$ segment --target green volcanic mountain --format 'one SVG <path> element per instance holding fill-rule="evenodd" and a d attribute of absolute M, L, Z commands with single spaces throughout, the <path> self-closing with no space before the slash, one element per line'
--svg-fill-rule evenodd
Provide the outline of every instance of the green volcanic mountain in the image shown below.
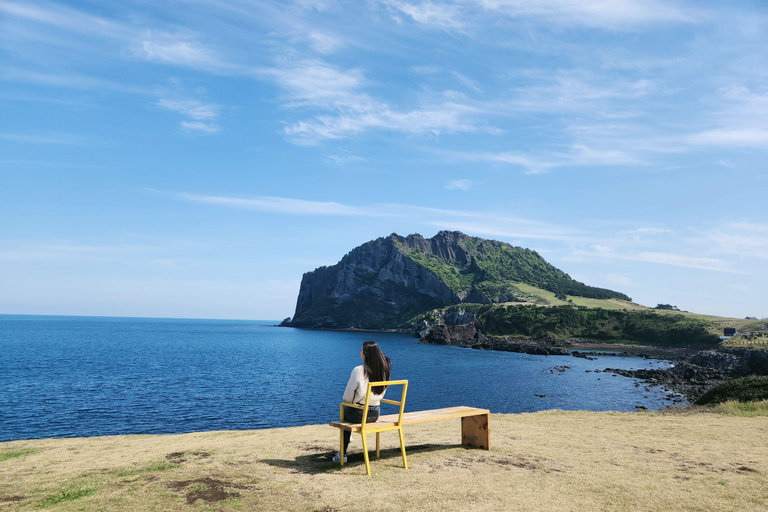
<path fill-rule="evenodd" d="M 320 267 L 303 275 L 294 318 L 287 324 L 302 327 L 380 329 L 385 328 L 412 327 L 408 323 L 413 317 L 430 310 L 460 303 L 476 303 L 485 304 L 513 302 L 547 305 L 573 299 L 607 299 L 630 301 L 630 297 L 615 291 L 589 286 L 574 280 L 570 276 L 546 262 L 537 252 L 497 241 L 468 236 L 457 231 L 442 231 L 428 240 L 417 234 L 404 237 L 394 234 L 368 242 L 352 250 L 337 265 Z"/>

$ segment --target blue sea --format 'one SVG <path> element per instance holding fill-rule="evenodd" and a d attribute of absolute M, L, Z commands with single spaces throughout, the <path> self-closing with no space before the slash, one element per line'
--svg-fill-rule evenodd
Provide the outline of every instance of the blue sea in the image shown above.
<path fill-rule="evenodd" d="M 237 430 L 324 423 L 338 417 L 338 404 L 352 368 L 360 363 L 359 354 L 362 341 L 374 338 L 393 362 L 393 379 L 409 379 L 406 411 L 468 404 L 507 414 L 548 409 L 635 410 L 638 405 L 654 410 L 670 405 L 667 394 L 660 388 L 649 388 L 633 379 L 593 371 L 607 368 L 663 368 L 669 363 L 630 356 L 602 356 L 593 361 L 567 356 L 539 356 L 419 344 L 411 335 L 320 331 L 275 327 L 275 321 L 242 321 L 0 315 L 0 441 L 40 438 L 173 433 L 232 429 Z"/>

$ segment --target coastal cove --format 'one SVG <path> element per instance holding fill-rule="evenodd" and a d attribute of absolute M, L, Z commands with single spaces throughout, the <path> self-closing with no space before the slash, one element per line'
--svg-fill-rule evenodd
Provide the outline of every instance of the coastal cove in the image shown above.
<path fill-rule="evenodd" d="M 156 434 L 224 430 L 242 430 L 314 424 L 332 420 L 338 415 L 338 402 L 351 369 L 359 363 L 359 348 L 363 340 L 375 339 L 394 363 L 393 377 L 410 379 L 407 410 L 444 407 L 465 403 L 490 409 L 494 413 L 532 412 L 546 409 L 635 411 L 638 407 L 659 409 L 686 401 L 636 379 L 603 372 L 607 367 L 625 371 L 667 368 L 669 362 L 632 356 L 598 356 L 587 359 L 563 355 L 546 356 L 421 344 L 410 335 L 391 333 L 320 331 L 274 327 L 275 321 L 236 321 L 1 315 L 0 320 L 0 410 L 0 441 L 57 437 L 82 437 L 123 434 Z"/>

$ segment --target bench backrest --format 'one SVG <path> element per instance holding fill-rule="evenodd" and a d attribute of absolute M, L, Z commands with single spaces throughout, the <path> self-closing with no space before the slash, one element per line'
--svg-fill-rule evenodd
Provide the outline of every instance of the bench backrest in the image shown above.
<path fill-rule="evenodd" d="M 391 381 L 387 381 L 369 382 L 367 389 L 365 402 L 363 408 L 363 415 L 361 427 L 364 431 L 366 425 L 369 402 L 373 387 L 382 386 L 387 386 L 388 389 L 393 386 L 402 386 L 402 393 L 399 401 L 395 400 L 387 399 L 382 398 L 380 401 L 382 402 L 399 406 L 398 421 L 399 426 L 402 422 L 402 418 L 405 404 L 408 385 L 408 380 L 395 380 Z"/>

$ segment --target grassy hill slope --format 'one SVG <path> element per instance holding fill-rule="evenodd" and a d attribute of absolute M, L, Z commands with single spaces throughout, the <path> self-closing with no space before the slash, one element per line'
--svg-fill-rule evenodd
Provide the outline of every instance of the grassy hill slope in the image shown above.
<path fill-rule="evenodd" d="M 543 306 L 532 304 L 506 303 L 502 304 L 464 304 L 432 311 L 414 318 L 411 324 L 416 325 L 423 321 L 435 325 L 443 322 L 442 317 L 444 311 L 459 307 L 475 316 L 475 322 L 485 335 L 525 340 L 586 340 L 608 343 L 649 345 L 661 347 L 700 348 L 716 347 L 720 342 L 719 335 L 713 333 L 711 325 L 703 320 L 679 314 L 660 314 L 656 310 L 635 308 L 628 305 L 626 309 L 620 309 L 617 303 L 610 308 L 563 305 Z"/>
<path fill-rule="evenodd" d="M 630 301 L 617 298 L 600 299 L 574 296 L 558 297 L 553 292 L 525 283 L 515 282 L 518 293 L 515 301 L 496 304 L 464 304 L 435 309 L 411 318 L 403 327 L 408 328 L 426 320 L 430 325 L 443 324 L 442 313 L 458 307 L 475 315 L 477 324 L 486 335 L 529 340 L 553 339 L 562 340 L 584 339 L 605 343 L 620 343 L 675 347 L 696 347 L 701 348 L 721 346 L 761 349 L 768 349 L 767 336 L 734 337 L 732 341 L 720 342 L 724 326 L 749 331 L 765 331 L 764 324 L 768 323 L 768 319 L 757 320 L 739 319 L 699 314 L 676 310 L 650 308 Z"/>
<path fill-rule="evenodd" d="M 365 476 L 358 435 L 353 437 L 349 463 L 343 468 L 329 461 L 338 444 L 338 431 L 323 425 L 271 430 L 26 441 L 0 443 L 0 510 L 113 511 L 159 510 L 278 511 L 300 512 L 486 510 L 574 511 L 599 510 L 643 512 L 768 511 L 768 446 L 764 443 L 768 402 L 748 404 L 726 404 L 696 412 L 643 412 L 633 413 L 548 411 L 529 414 L 491 415 L 491 451 L 461 448 L 458 422 L 448 421 L 413 425 L 405 431 L 410 469 L 403 470 L 396 435 L 382 434 L 382 460 L 372 462 L 372 477 Z"/>
<path fill-rule="evenodd" d="M 404 237 L 395 233 L 365 243 L 351 250 L 335 265 L 320 267 L 303 275 L 293 318 L 285 324 L 300 327 L 325 328 L 393 329 L 401 326 L 414 316 L 436 308 L 463 303 L 529 302 L 544 305 L 568 303 L 568 296 L 586 300 L 607 300 L 629 302 L 630 298 L 622 293 L 581 283 L 550 264 L 535 251 L 497 241 L 473 237 L 457 231 L 441 231 L 428 240 L 415 233 Z"/>
<path fill-rule="evenodd" d="M 413 261 L 434 273 L 460 297 L 478 296 L 484 298 L 483 302 L 501 302 L 524 299 L 526 286 L 533 286 L 551 293 L 555 297 L 564 301 L 568 295 L 590 298 L 631 300 L 625 294 L 607 289 L 589 286 L 573 279 L 567 274 L 551 265 L 535 251 L 497 241 L 468 236 L 460 232 L 441 231 L 432 239 L 434 247 L 413 241 L 411 237 L 395 239 L 396 246 Z M 444 247 L 449 247 L 451 251 L 445 251 Z"/>

